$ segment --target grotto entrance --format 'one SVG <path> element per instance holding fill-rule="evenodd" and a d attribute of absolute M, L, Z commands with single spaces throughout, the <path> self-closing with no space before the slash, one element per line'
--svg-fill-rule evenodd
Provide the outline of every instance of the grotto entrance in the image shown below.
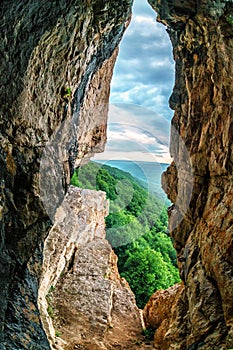
<path fill-rule="evenodd" d="M 84 178 L 90 178 L 90 173 L 96 174 L 96 184 L 98 189 L 105 190 L 110 201 L 110 212 L 106 219 L 106 226 L 107 238 L 118 257 L 118 266 L 121 276 L 126 278 L 135 294 L 138 307 L 143 308 L 151 295 L 158 289 L 166 289 L 180 280 L 176 260 L 176 254 L 168 232 L 167 207 L 171 204 L 161 188 L 161 174 L 172 161 L 169 154 L 170 122 L 172 112 L 168 106 L 168 100 L 172 90 L 174 70 L 171 43 L 164 26 L 155 21 L 155 13 L 146 1 L 135 0 L 132 20 L 122 40 L 112 79 L 108 120 L 108 139 L 104 152 L 95 155 L 93 160 L 98 162 L 99 170 L 93 163 L 76 173 L 78 178 L 86 184 Z"/>
<path fill-rule="evenodd" d="M 170 203 L 161 189 L 160 180 L 161 174 L 170 162 L 169 151 L 169 126 L 170 112 L 167 108 L 167 100 L 171 90 L 174 69 L 172 61 L 170 43 L 164 28 L 154 21 L 155 14 L 146 3 L 136 1 L 134 6 L 135 14 L 122 45 L 115 70 L 111 89 L 108 128 L 108 141 L 104 152 L 97 155 L 87 164 L 80 163 L 71 180 L 71 186 L 63 204 L 56 215 L 56 222 L 45 243 L 44 275 L 42 279 L 39 296 L 41 312 L 44 316 L 43 323 L 54 344 L 64 341 L 69 342 L 67 334 L 74 334 L 74 328 L 87 339 L 99 337 L 98 332 L 102 333 L 108 331 L 111 337 L 106 336 L 104 341 L 109 342 L 118 334 L 118 343 L 120 333 L 131 339 L 134 333 L 141 337 L 142 318 L 134 303 L 132 293 L 117 272 L 128 281 L 136 299 L 137 306 L 142 310 L 151 296 L 157 289 L 166 289 L 180 280 L 176 262 L 176 255 L 167 228 L 167 208 Z M 121 309 L 125 309 L 127 303 L 132 313 L 124 313 L 124 320 L 121 320 Z M 94 136 L 98 138 L 98 132 L 104 129 L 101 124 L 94 127 Z M 126 330 L 117 331 L 116 325 L 125 323 Z M 74 343 L 85 344 L 76 333 Z M 70 313 L 79 323 L 69 322 Z M 107 212 L 104 191 L 110 204 Z M 70 227 L 69 231 L 63 232 L 62 226 Z M 112 247 L 118 258 L 118 271 L 115 257 Z M 75 213 L 70 213 L 68 208 L 75 208 Z M 98 316 L 106 320 L 100 322 Z M 105 223 L 107 240 L 105 240 Z M 97 310 L 97 305 L 102 313 Z"/>

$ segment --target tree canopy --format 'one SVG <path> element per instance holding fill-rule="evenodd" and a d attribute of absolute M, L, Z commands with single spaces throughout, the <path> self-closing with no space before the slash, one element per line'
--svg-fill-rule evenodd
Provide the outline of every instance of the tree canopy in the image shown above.
<path fill-rule="evenodd" d="M 106 218 L 106 237 L 116 253 L 118 257 L 118 266 L 120 274 L 128 281 L 135 295 L 138 306 L 142 309 L 151 295 L 158 289 L 165 289 L 174 284 L 180 280 L 176 262 L 176 253 L 167 229 L 167 208 L 156 198 L 154 194 L 150 194 L 142 183 L 128 173 L 119 169 L 93 162 L 90 162 L 83 167 L 76 169 L 71 181 L 72 184 L 79 187 L 105 191 L 106 195 L 110 202 L 110 207 L 109 214 Z"/>

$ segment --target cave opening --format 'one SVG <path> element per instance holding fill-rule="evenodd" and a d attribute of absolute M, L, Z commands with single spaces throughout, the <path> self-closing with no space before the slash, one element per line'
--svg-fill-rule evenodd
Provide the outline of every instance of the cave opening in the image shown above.
<path fill-rule="evenodd" d="M 110 78 L 118 44 L 128 21 L 133 0 L 111 1 L 83 1 L 17 2 L 2 1 L 2 59 L 1 166 L 2 170 L 0 211 L 1 227 L 1 273 L 2 277 L 0 335 L 1 346 L 12 349 L 116 349 L 145 350 L 146 346 L 138 341 L 142 327 L 132 293 L 127 283 L 119 278 L 115 255 L 106 238 L 104 218 L 107 214 L 106 193 L 110 201 L 110 212 L 106 220 L 108 238 L 121 260 L 118 265 L 123 274 L 133 278 L 142 306 L 148 297 L 142 288 L 147 270 L 149 286 L 146 290 L 155 289 L 152 283 L 159 275 L 169 277 L 169 263 L 175 267 L 175 257 L 169 249 L 166 210 L 153 192 L 153 173 L 144 171 L 142 162 L 164 164 L 167 147 L 164 120 L 168 121 L 163 103 L 166 91 L 171 90 L 166 78 L 169 71 L 166 61 L 161 55 L 159 63 L 155 62 L 150 29 L 144 32 L 144 22 L 149 22 L 140 2 L 135 0 L 135 4 L 141 11 L 137 19 L 141 27 L 136 36 L 132 33 L 128 49 L 131 53 L 122 63 L 125 77 L 121 80 L 114 77 L 116 90 L 112 87 L 110 114 L 115 118 L 109 124 L 109 136 L 113 137 L 110 151 L 117 152 L 117 135 L 120 142 L 121 157 L 113 160 L 133 163 L 141 178 L 136 179 L 115 167 L 110 170 L 105 160 L 87 164 L 89 169 L 83 177 L 92 190 L 68 185 L 75 161 L 90 157 L 97 146 L 105 141 L 106 115 Z M 161 20 L 168 23 L 177 60 L 175 89 L 171 103 L 176 112 L 173 122 L 187 146 L 190 155 L 183 153 L 185 146 L 173 133 L 171 145 L 174 161 L 167 174 L 167 192 L 175 205 L 171 211 L 170 224 L 183 215 L 183 221 L 174 232 L 183 280 L 180 291 L 173 288 L 175 299 L 162 298 L 162 307 L 166 312 L 160 317 L 161 327 L 155 326 L 155 346 L 163 348 L 231 348 L 232 342 L 232 192 L 232 86 L 231 82 L 232 60 L 232 1 L 191 1 L 147 0 L 157 6 Z M 96 126 L 96 105 L 103 103 L 100 124 Z M 152 77 L 164 82 L 160 90 L 153 81 L 148 91 L 147 84 Z M 72 181 L 81 183 L 84 167 L 81 167 Z M 166 51 L 161 38 L 156 52 Z M 143 47 L 136 48 L 137 39 L 143 36 Z M 156 211 L 158 215 L 157 226 L 153 225 Z M 156 305 L 154 316 L 161 315 Z M 143 53 L 143 63 L 138 63 L 138 59 Z M 135 76 L 139 77 L 140 84 L 135 83 Z M 159 259 L 161 264 L 157 269 L 155 264 Z M 157 26 L 153 33 L 161 33 Z M 159 130 L 159 135 L 154 135 L 154 129 Z M 159 152 L 154 151 L 155 143 Z M 166 255 L 163 247 L 168 247 Z"/>
<path fill-rule="evenodd" d="M 127 280 L 135 295 L 138 307 L 143 308 L 151 296 L 156 290 L 165 289 L 180 281 L 176 259 L 176 254 L 168 230 L 168 222 L 167 209 L 170 203 L 161 187 L 161 174 L 172 161 L 169 154 L 170 122 L 172 112 L 168 106 L 168 100 L 172 90 L 174 75 L 174 66 L 171 43 L 167 34 L 165 27 L 155 20 L 156 14 L 146 1 L 135 0 L 132 19 L 120 45 L 120 51 L 116 61 L 111 87 L 110 102 L 108 121 L 107 143 L 104 152 L 95 154 L 92 162 L 76 170 L 71 183 L 84 188 L 96 189 L 105 191 L 110 202 L 109 214 L 106 218 L 106 232 L 107 238 L 118 258 L 118 268 L 121 275 Z"/>
<path fill-rule="evenodd" d="M 169 133 L 171 113 L 167 106 L 173 83 L 174 66 L 171 54 L 171 44 L 163 26 L 155 21 L 155 13 L 146 2 L 136 0 L 134 4 L 134 15 L 122 42 L 112 82 L 110 101 L 108 127 L 108 140 L 104 152 L 95 155 L 91 162 L 87 162 L 90 153 L 95 153 L 95 146 L 104 142 L 105 120 L 96 125 L 91 118 L 96 115 L 89 111 L 89 104 L 95 110 L 96 105 L 89 102 L 93 95 L 86 95 L 79 116 L 79 129 L 84 131 L 79 137 L 78 159 L 80 163 L 74 172 L 69 189 L 64 201 L 55 214 L 55 222 L 45 242 L 43 269 L 44 270 L 39 292 L 39 302 L 41 313 L 45 317 L 42 324 L 55 343 L 58 337 L 53 335 L 56 330 L 61 333 L 61 338 L 69 341 L 66 330 L 70 331 L 69 312 L 74 313 L 74 319 L 79 319 L 79 324 L 75 321 L 75 327 L 86 334 L 86 338 L 90 337 L 88 331 L 96 321 L 99 328 L 99 313 L 104 319 L 101 325 L 114 332 L 113 324 L 117 325 L 119 321 L 112 316 L 114 312 L 118 313 L 119 305 L 113 305 L 117 301 L 115 297 L 120 285 L 123 302 L 127 301 L 133 311 L 135 306 L 132 290 L 139 308 L 143 309 L 152 294 L 159 289 L 166 289 L 180 280 L 176 262 L 176 255 L 168 231 L 167 207 L 170 203 L 161 189 L 160 180 L 161 174 L 170 162 L 169 149 Z M 99 89 L 106 96 L 102 81 L 108 62 L 100 67 L 90 79 L 89 87 L 94 96 L 98 100 Z M 142 321 L 139 317 L 139 309 L 125 315 L 129 322 L 133 319 L 133 330 L 137 319 L 137 332 L 141 335 Z M 120 279 L 118 272 L 129 282 L 131 290 Z M 45 192 L 46 202 L 50 208 L 51 201 Z M 105 195 L 110 203 L 107 214 Z M 134 332 L 127 328 L 122 334 Z M 99 112 L 105 111 L 107 106 L 101 107 Z M 116 264 L 116 259 L 113 250 L 118 258 L 118 270 Z"/>

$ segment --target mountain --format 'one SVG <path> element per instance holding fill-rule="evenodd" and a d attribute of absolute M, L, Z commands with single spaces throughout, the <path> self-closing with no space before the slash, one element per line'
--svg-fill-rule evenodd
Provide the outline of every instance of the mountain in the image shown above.
<path fill-rule="evenodd" d="M 135 295 L 138 306 L 142 309 L 148 300 L 152 293 L 159 289 L 165 289 L 180 281 L 176 260 L 176 254 L 167 230 L 167 209 L 154 193 L 151 193 L 141 184 L 142 180 L 138 180 L 129 173 L 108 165 L 94 162 L 91 162 L 79 168 L 77 168 L 71 180 L 72 184 L 78 187 L 104 191 L 110 203 L 109 210 L 109 215 L 105 218 L 106 226 L 106 236 L 108 240 L 118 257 L 118 268 L 121 276 L 126 278 L 130 285 Z M 132 164 L 126 164 L 130 167 Z"/>
<path fill-rule="evenodd" d="M 171 202 L 168 200 L 166 195 L 161 186 L 161 176 L 163 172 L 168 168 L 168 164 L 152 162 L 135 161 L 117 160 L 104 160 L 102 161 L 97 161 L 97 163 L 103 164 L 120 169 L 129 173 L 136 178 L 141 181 L 141 184 L 151 192 L 155 194 L 159 198 L 163 201 L 165 201 L 168 206 Z"/>

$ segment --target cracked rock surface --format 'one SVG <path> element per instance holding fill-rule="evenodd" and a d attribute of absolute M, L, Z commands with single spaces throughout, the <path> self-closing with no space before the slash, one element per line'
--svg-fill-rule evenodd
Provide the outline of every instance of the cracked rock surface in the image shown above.
<path fill-rule="evenodd" d="M 233 164 L 233 87 L 232 83 L 233 63 L 233 27 L 230 21 L 233 11 L 233 3 L 229 1 L 189 1 L 149 0 L 150 4 L 157 10 L 159 21 L 166 25 L 173 45 L 173 50 L 176 67 L 175 84 L 169 105 L 175 110 L 172 125 L 170 150 L 174 161 L 163 176 L 163 186 L 174 205 L 169 210 L 169 226 L 178 255 L 178 264 L 184 287 L 181 293 L 177 289 L 176 306 L 167 320 L 166 331 L 163 337 L 155 337 L 155 345 L 158 349 L 191 350 L 224 350 L 233 347 L 233 267 L 232 263 L 233 241 L 233 180 L 232 176 Z M 163 313 L 163 307 L 154 308 L 155 314 Z M 160 292 L 161 300 L 167 293 Z M 157 293 L 156 300 L 160 299 Z"/>
<path fill-rule="evenodd" d="M 45 244 L 44 252 L 45 256 L 43 267 L 42 279 L 39 293 L 40 303 L 40 309 L 44 326 L 52 348 L 64 350 L 79 349 L 95 350 L 120 349 L 153 349 L 152 344 L 145 344 L 142 334 L 142 328 L 140 312 L 136 305 L 135 298 L 127 282 L 119 276 L 117 265 L 117 258 L 106 239 L 104 218 L 108 213 L 108 207 L 104 192 L 79 189 L 71 186 L 62 205 L 57 212 L 54 226 L 51 230 Z"/>
<path fill-rule="evenodd" d="M 46 350 L 50 348 L 46 335 L 43 329 L 37 304 L 38 292 L 43 256 L 43 243 L 53 223 L 55 213 L 68 189 L 71 175 L 76 162 L 84 158 L 88 159 L 94 152 L 102 150 L 106 137 L 106 125 L 110 82 L 118 45 L 131 16 L 131 0 L 114 1 L 84 0 L 53 0 L 49 1 L 29 0 L 2 0 L 0 6 L 0 46 L 1 52 L 0 77 L 0 258 L 0 350 L 15 350 L 19 349 Z"/>

